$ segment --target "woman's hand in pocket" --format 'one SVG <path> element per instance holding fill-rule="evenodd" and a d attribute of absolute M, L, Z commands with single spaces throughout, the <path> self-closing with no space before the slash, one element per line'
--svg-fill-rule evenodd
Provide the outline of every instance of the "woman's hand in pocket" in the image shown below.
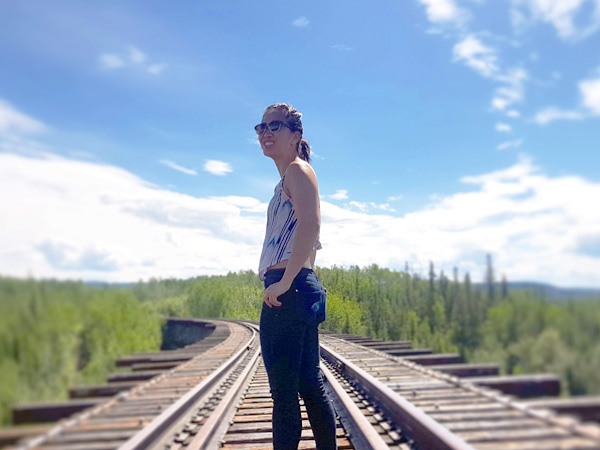
<path fill-rule="evenodd" d="M 264 303 L 266 303 L 270 308 L 274 306 L 281 306 L 282 304 L 278 299 L 278 297 L 286 293 L 290 289 L 290 285 L 286 285 L 286 284 L 280 281 L 272 284 L 265 289 L 263 297 Z"/>

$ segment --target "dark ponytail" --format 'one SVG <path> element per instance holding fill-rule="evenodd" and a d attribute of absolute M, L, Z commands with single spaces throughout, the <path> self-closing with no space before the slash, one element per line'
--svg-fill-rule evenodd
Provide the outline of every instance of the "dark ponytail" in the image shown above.
<path fill-rule="evenodd" d="M 303 135 L 302 114 L 290 105 L 285 103 L 277 103 L 266 108 L 265 113 L 272 108 L 280 111 L 285 115 L 289 127 L 292 132 L 300 132 L 301 136 Z M 301 137 L 301 139 L 298 144 L 297 152 L 300 158 L 309 163 L 310 163 L 310 146 L 307 140 Z"/>
<path fill-rule="evenodd" d="M 303 138 L 299 141 L 298 149 L 298 153 L 301 159 L 302 159 L 308 163 L 310 163 L 310 154 L 311 150 L 307 140 Z"/>

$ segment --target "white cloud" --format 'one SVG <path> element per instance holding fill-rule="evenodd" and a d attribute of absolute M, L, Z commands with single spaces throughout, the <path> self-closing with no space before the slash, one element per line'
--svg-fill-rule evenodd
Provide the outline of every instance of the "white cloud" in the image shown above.
<path fill-rule="evenodd" d="M 600 0 L 512 0 L 511 19 L 515 28 L 523 29 L 537 22 L 550 23 L 556 30 L 559 37 L 566 40 L 578 40 L 588 37 L 597 31 L 600 26 Z M 593 9 L 591 14 L 586 14 L 585 10 L 588 6 Z M 585 21 L 585 25 L 580 24 Z"/>
<path fill-rule="evenodd" d="M 497 150 L 501 151 L 506 150 L 510 148 L 517 148 L 521 146 L 523 142 L 522 138 L 517 140 L 510 141 L 506 141 L 502 143 L 497 146 Z"/>
<path fill-rule="evenodd" d="M 348 52 L 356 50 L 352 47 L 342 44 L 336 44 L 331 46 L 331 48 L 339 51 Z"/>
<path fill-rule="evenodd" d="M 522 100 L 524 96 L 524 84 L 528 79 L 528 75 L 527 71 L 521 68 L 513 69 L 504 74 L 498 75 L 494 78 L 505 85 L 496 89 L 492 103 L 492 108 L 498 110 L 503 110 L 514 103 Z"/>
<path fill-rule="evenodd" d="M 462 63 L 474 70 L 480 75 L 500 86 L 495 89 L 491 103 L 492 110 L 503 111 L 513 104 L 523 100 L 525 93 L 525 83 L 529 78 L 527 70 L 522 67 L 511 67 L 500 61 L 501 44 L 509 42 L 512 46 L 521 46 L 514 39 L 496 35 L 488 31 L 481 31 L 475 34 L 467 24 L 471 16 L 469 11 L 456 5 L 459 3 L 452 0 L 417 0 L 422 4 L 426 5 L 428 17 L 431 22 L 448 22 L 461 25 L 458 30 L 450 31 L 431 30 L 427 32 L 441 34 L 446 38 L 456 38 L 457 42 L 453 45 L 453 61 Z M 518 9 L 512 8 L 511 13 L 514 23 L 526 21 L 525 17 Z M 493 42 L 494 46 L 484 43 L 483 39 Z M 517 112 L 513 109 L 510 117 L 516 117 Z M 469 3 L 484 3 L 479 0 L 473 0 Z M 462 2 L 461 7 L 466 5 L 470 2 Z M 537 56 L 531 59 L 537 60 Z"/>
<path fill-rule="evenodd" d="M 38 133 L 46 130 L 46 126 L 41 122 L 22 113 L 17 110 L 10 104 L 0 99 L 0 132 L 7 133 L 13 132 L 31 134 Z"/>
<path fill-rule="evenodd" d="M 600 210 L 589 206 L 600 193 L 600 184 L 590 182 L 578 177 L 563 177 L 551 178 L 541 173 L 526 159 L 510 168 L 478 176 L 464 177 L 461 181 L 474 187 L 474 191 L 440 197 L 429 206 L 401 217 L 367 214 L 346 210 L 327 203 L 322 206 L 323 221 L 322 238 L 324 249 L 319 257 L 322 264 L 356 264 L 360 266 L 375 263 L 385 267 L 403 267 L 404 261 L 425 268 L 428 261 L 433 261 L 439 269 L 450 270 L 454 266 L 470 271 L 473 277 L 482 277 L 485 254 L 489 252 L 494 256 L 496 267 L 507 273 L 509 280 L 539 280 L 561 285 L 600 285 L 600 255 L 586 255 L 581 246 L 588 235 L 599 235 L 596 224 L 600 218 Z"/>
<path fill-rule="evenodd" d="M 264 233 L 266 205 L 254 198 L 237 196 L 201 198 L 160 189 L 124 170 L 111 166 L 72 160 L 51 155 L 35 158 L 0 152 L 0 258 L 0 273 L 4 275 L 126 281 L 156 277 L 186 278 L 202 274 L 224 274 L 231 270 L 256 269 Z M 589 244 L 597 241 L 600 209 L 591 207 L 600 195 L 600 185 L 575 176 L 550 177 L 542 173 L 526 159 L 511 167 L 487 174 L 465 177 L 460 181 L 471 186 L 467 191 L 439 197 L 426 207 L 396 218 L 386 213 L 374 214 L 360 211 L 374 204 L 354 202 L 355 211 L 321 201 L 322 219 L 321 239 L 324 247 L 316 260 L 320 266 L 377 264 L 402 270 L 406 261 L 425 270 L 430 260 L 439 268 L 449 272 L 456 265 L 462 272 L 470 271 L 474 280 L 483 278 L 485 253 L 492 253 L 496 267 L 507 274 L 509 280 L 537 280 L 561 285 L 600 286 L 600 256 Z"/>
<path fill-rule="evenodd" d="M 545 125 L 553 121 L 560 120 L 580 120 L 585 118 L 585 116 L 582 112 L 574 110 L 563 110 L 553 107 L 549 107 L 537 113 L 534 119 L 535 122 L 541 125 Z"/>
<path fill-rule="evenodd" d="M 374 202 L 370 202 L 369 204 L 371 208 L 391 212 L 395 212 L 396 210 L 392 207 L 391 207 L 389 203 L 378 204 Z"/>
<path fill-rule="evenodd" d="M 327 197 L 333 200 L 341 200 L 348 199 L 348 191 L 346 190 L 338 190 L 332 195 L 331 195 Z"/>
<path fill-rule="evenodd" d="M 390 206 L 389 202 L 397 200 L 401 198 L 401 196 L 396 197 L 389 197 L 387 203 L 378 204 L 374 202 L 360 202 L 352 200 L 342 205 L 347 208 L 350 207 L 350 209 L 355 208 L 363 212 L 368 212 L 369 210 L 376 209 L 391 212 L 395 212 L 395 209 Z M 349 199 L 347 190 L 337 190 L 335 194 L 326 196 L 322 198 L 333 200 L 345 200 Z"/>
<path fill-rule="evenodd" d="M 141 51 L 135 47 L 133 46 L 128 47 L 130 60 L 132 63 L 139 64 L 143 63 L 146 59 L 146 55 Z"/>
<path fill-rule="evenodd" d="M 588 110 L 591 113 L 595 115 L 600 115 L 600 77 L 595 79 L 585 80 L 580 82 L 579 85 L 580 92 L 582 96 L 582 106 Z"/>
<path fill-rule="evenodd" d="M 537 113 L 533 120 L 540 125 L 545 125 L 553 121 L 560 120 L 580 120 L 600 115 L 600 75 L 596 78 L 583 80 L 578 83 L 581 98 L 579 107 L 572 109 L 562 109 L 554 107 L 548 107 Z"/>
<path fill-rule="evenodd" d="M 363 202 L 351 201 L 347 203 L 350 205 L 364 212 L 367 211 L 368 207 L 367 203 Z"/>
<path fill-rule="evenodd" d="M 428 19 L 433 23 L 451 23 L 465 25 L 451 33 L 443 32 L 444 37 L 455 37 L 457 41 L 453 48 L 453 61 L 463 63 L 484 77 L 493 81 L 496 85 L 490 104 L 492 111 L 506 111 L 508 117 L 517 118 L 521 115 L 512 105 L 524 101 L 526 84 L 530 77 L 525 64 L 538 62 L 540 57 L 537 51 L 530 51 L 528 60 L 523 60 L 516 66 L 511 67 L 500 60 L 501 44 L 509 42 L 511 46 L 522 47 L 524 43 L 511 37 L 496 35 L 487 31 L 478 32 L 476 36 L 466 25 L 472 14 L 465 8 L 469 2 L 460 2 L 456 0 L 417 0 L 421 4 L 426 6 Z M 516 30 L 523 32 L 535 24 L 546 23 L 554 27 L 561 38 L 566 40 L 575 41 L 589 37 L 600 29 L 600 0 L 511 0 L 508 4 L 511 22 Z M 552 107 L 540 111 L 533 120 L 541 125 L 557 120 L 577 120 L 588 117 L 600 115 L 600 78 L 596 80 L 583 80 L 579 85 L 582 100 L 579 107 L 567 109 Z M 552 75 L 553 83 L 562 78 L 561 73 L 554 71 Z M 495 43 L 493 47 L 483 42 L 484 38 Z M 470 3 L 483 3 L 475 0 Z M 505 56 L 513 52 L 504 52 Z M 433 30 L 440 34 L 440 30 Z"/>
<path fill-rule="evenodd" d="M 512 131 L 512 127 L 508 124 L 502 123 L 497 123 L 495 126 L 496 131 L 502 133 L 507 133 Z"/>
<path fill-rule="evenodd" d="M 197 171 L 183 167 L 171 161 L 167 160 L 159 160 L 159 164 L 160 163 L 164 165 L 173 169 L 189 175 L 197 175 Z"/>
<path fill-rule="evenodd" d="M 481 75 L 485 77 L 491 77 L 499 71 L 496 62 L 497 58 L 495 50 L 482 44 L 478 38 L 472 35 L 469 35 L 455 45 L 453 49 L 453 57 L 454 61 L 461 61 L 476 71 Z"/>
<path fill-rule="evenodd" d="M 204 273 L 209 274 L 225 273 L 229 270 L 255 268 L 260 254 L 261 239 L 264 234 L 264 217 L 251 210 L 262 211 L 259 200 L 227 197 L 201 198 L 160 189 L 124 170 L 110 166 L 67 159 L 48 154 L 43 157 L 31 158 L 9 153 L 0 153 L 0 234 L 0 273 L 5 275 L 68 278 L 122 281 L 153 277 L 189 277 Z"/>
<path fill-rule="evenodd" d="M 215 160 L 208 160 L 204 166 L 204 170 L 214 175 L 223 176 L 233 171 L 229 163 L 221 161 Z"/>
<path fill-rule="evenodd" d="M 147 68 L 148 72 L 154 75 L 157 75 L 163 72 L 167 67 L 167 65 L 165 64 L 154 64 L 150 66 Z"/>
<path fill-rule="evenodd" d="M 310 23 L 310 21 L 304 16 L 302 16 L 296 19 L 292 22 L 293 26 L 298 27 L 307 27 Z"/>
<path fill-rule="evenodd" d="M 387 199 L 388 202 L 393 202 L 401 200 L 403 197 L 402 195 L 399 195 L 395 196 L 389 196 Z"/>
<path fill-rule="evenodd" d="M 125 63 L 122 58 L 116 55 L 112 54 L 102 54 L 99 58 L 100 65 L 105 69 L 109 70 L 124 67 Z"/>
<path fill-rule="evenodd" d="M 461 25 L 468 19 L 468 15 L 465 10 L 459 8 L 453 0 L 417 0 L 426 7 L 426 13 L 429 21 L 435 24 L 446 24 Z"/>
<path fill-rule="evenodd" d="M 265 203 L 261 203 L 259 200 L 252 197 L 236 196 L 224 196 L 219 197 L 208 197 L 212 200 L 224 202 L 235 206 L 240 208 L 240 210 L 247 212 L 262 213 L 266 213 L 268 205 Z"/>
<path fill-rule="evenodd" d="M 120 55 L 111 53 L 106 53 L 99 56 L 99 62 L 102 68 L 109 70 L 118 69 L 128 67 L 138 66 L 152 75 L 158 75 L 164 71 L 167 67 L 167 64 L 161 63 L 152 63 L 147 66 L 143 64 L 148 60 L 146 54 L 135 46 L 129 46 L 126 53 Z"/>

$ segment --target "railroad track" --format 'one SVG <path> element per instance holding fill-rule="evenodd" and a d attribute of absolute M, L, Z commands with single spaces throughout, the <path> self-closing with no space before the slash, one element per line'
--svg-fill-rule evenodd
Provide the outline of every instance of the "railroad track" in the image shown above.
<path fill-rule="evenodd" d="M 600 428 L 569 416 L 558 415 L 543 402 L 523 400 L 501 393 L 498 389 L 515 394 L 557 392 L 555 376 L 514 379 L 498 378 L 492 365 L 463 365 L 456 355 L 435 355 L 425 349 L 412 349 L 407 342 L 388 343 L 356 336 L 322 333 L 321 338 L 322 367 L 328 393 L 334 404 L 338 418 L 337 436 L 339 449 L 495 449 L 545 450 L 558 449 L 600 449 Z M 60 422 L 42 434 L 23 439 L 11 448 L 52 450 L 217 449 L 271 449 L 271 402 L 267 378 L 260 356 L 257 324 L 248 322 L 212 321 L 215 331 L 202 341 L 179 350 L 148 355 L 139 355 L 120 361 L 135 368 L 131 373 L 113 377 L 113 390 L 129 388 L 107 399 L 92 398 L 90 407 Z M 305 411 L 302 407 L 303 427 L 300 449 L 316 449 Z M 114 395 L 110 385 L 76 391 L 81 395 Z M 600 402 L 591 400 L 586 410 L 589 418 L 600 417 Z M 24 407 L 15 411 L 25 415 L 36 409 Z M 457 376 L 489 375 L 462 379 Z"/>

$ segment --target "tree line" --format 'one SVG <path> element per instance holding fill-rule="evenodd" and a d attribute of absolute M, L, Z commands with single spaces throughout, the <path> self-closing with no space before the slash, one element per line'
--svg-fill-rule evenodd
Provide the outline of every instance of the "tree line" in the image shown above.
<path fill-rule="evenodd" d="M 115 360 L 119 357 L 137 351 L 147 351 L 160 349 L 162 318 L 179 299 L 169 298 L 146 302 L 139 301 L 132 289 L 106 288 L 92 288 L 81 282 L 24 280 L 0 277 L 0 425 L 10 423 L 12 419 L 12 406 L 16 403 L 67 399 L 69 387 L 73 385 L 104 382 L 107 374 L 115 369 Z"/>
<path fill-rule="evenodd" d="M 505 279 L 500 283 L 495 282 L 491 259 L 488 259 L 485 284 L 474 285 L 467 273 L 460 281 L 456 268 L 450 278 L 430 265 L 427 277 L 377 266 L 316 268 L 316 272 L 328 291 L 327 320 L 320 326 L 331 331 L 364 335 L 389 340 L 411 340 L 414 347 L 430 348 L 437 352 L 460 352 L 469 362 L 497 362 L 505 374 L 533 373 L 550 371 L 562 375 L 564 394 L 600 394 L 600 302 L 598 298 L 553 302 L 531 291 L 509 290 Z M 255 272 L 243 271 L 220 276 L 201 276 L 187 280 L 153 279 L 128 286 L 91 287 L 81 282 L 0 278 L 0 424 L 9 424 L 12 405 L 19 402 L 66 399 L 69 385 L 103 382 L 107 374 L 115 370 L 114 362 L 119 357 L 137 351 L 152 351 L 160 348 L 162 325 L 166 316 L 260 319 L 263 287 Z"/>

